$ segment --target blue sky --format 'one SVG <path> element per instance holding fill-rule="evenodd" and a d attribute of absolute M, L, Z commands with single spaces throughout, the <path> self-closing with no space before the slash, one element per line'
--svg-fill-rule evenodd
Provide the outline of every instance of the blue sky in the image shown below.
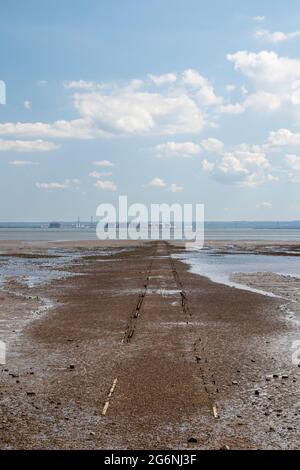
<path fill-rule="evenodd" d="M 89 219 L 100 202 L 116 202 L 119 194 L 126 194 L 130 202 L 154 203 L 161 202 L 196 202 L 205 204 L 207 220 L 300 220 L 300 53 L 300 2 L 259 1 L 139 0 L 63 0 L 25 1 L 10 0 L 1 6 L 0 29 L 0 79 L 6 82 L 7 104 L 0 106 L 0 123 L 1 221 L 65 219 Z"/>

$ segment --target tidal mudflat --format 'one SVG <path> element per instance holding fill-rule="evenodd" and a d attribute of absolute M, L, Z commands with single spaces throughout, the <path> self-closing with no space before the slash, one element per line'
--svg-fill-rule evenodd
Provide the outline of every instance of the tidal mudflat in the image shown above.
<path fill-rule="evenodd" d="M 299 316 L 300 283 L 297 268 L 299 246 L 295 243 L 257 243 L 210 242 L 202 254 L 187 253 L 180 247 L 162 242 L 110 244 L 91 242 L 1 242 L 0 249 L 0 339 L 6 343 L 6 363 L 0 367 L 0 448 L 5 449 L 200 449 L 299 449 L 299 422 L 300 410 L 299 393 L 300 373 L 293 344 L 300 339 Z M 295 272 L 285 272 L 271 267 L 275 255 L 279 266 L 289 261 Z M 198 272 L 191 260 L 196 256 L 203 256 L 198 263 Z M 213 267 L 222 276 L 218 280 L 212 276 Z M 241 269 L 228 269 L 229 263 L 239 265 Z M 235 256 L 235 261 L 220 259 Z"/>

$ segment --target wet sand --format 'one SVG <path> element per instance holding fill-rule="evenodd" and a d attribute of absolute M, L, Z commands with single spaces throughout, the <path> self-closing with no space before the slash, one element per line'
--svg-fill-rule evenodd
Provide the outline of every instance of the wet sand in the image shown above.
<path fill-rule="evenodd" d="M 123 243 L 120 251 L 116 245 L 109 256 L 103 254 L 103 245 L 92 242 L 54 244 L 50 243 L 0 243 L 0 253 L 23 257 L 30 256 L 43 257 L 49 248 L 72 251 L 85 253 L 69 266 L 60 267 L 75 275 L 31 287 L 12 278 L 0 290 L 2 340 L 7 341 L 7 364 L 0 367 L 0 449 L 299 449 L 299 425 L 300 407 L 299 394 L 300 368 L 292 363 L 291 343 L 300 339 L 297 306 L 292 318 L 286 299 L 272 298 L 214 283 L 206 278 L 190 273 L 187 265 L 170 255 L 181 249 L 164 243 Z M 285 285 L 283 279 L 277 279 L 276 293 L 294 289 L 293 305 L 298 306 L 297 283 Z M 269 289 L 275 280 L 252 275 L 243 281 Z"/>

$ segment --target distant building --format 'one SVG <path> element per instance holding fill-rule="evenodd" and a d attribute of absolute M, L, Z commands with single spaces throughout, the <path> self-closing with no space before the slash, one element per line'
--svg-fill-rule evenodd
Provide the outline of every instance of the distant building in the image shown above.
<path fill-rule="evenodd" d="M 58 222 L 50 222 L 48 228 L 51 229 L 58 229 L 62 228 L 62 224 Z"/>

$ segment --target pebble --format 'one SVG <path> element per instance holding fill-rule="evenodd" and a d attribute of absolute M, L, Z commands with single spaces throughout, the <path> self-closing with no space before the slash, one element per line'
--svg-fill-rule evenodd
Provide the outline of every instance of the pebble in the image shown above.
<path fill-rule="evenodd" d="M 236 381 L 232 381 L 232 385 L 238 385 L 238 382 Z"/>
<path fill-rule="evenodd" d="M 197 443 L 198 441 L 196 438 L 192 437 L 191 436 L 188 440 L 188 443 Z"/>

